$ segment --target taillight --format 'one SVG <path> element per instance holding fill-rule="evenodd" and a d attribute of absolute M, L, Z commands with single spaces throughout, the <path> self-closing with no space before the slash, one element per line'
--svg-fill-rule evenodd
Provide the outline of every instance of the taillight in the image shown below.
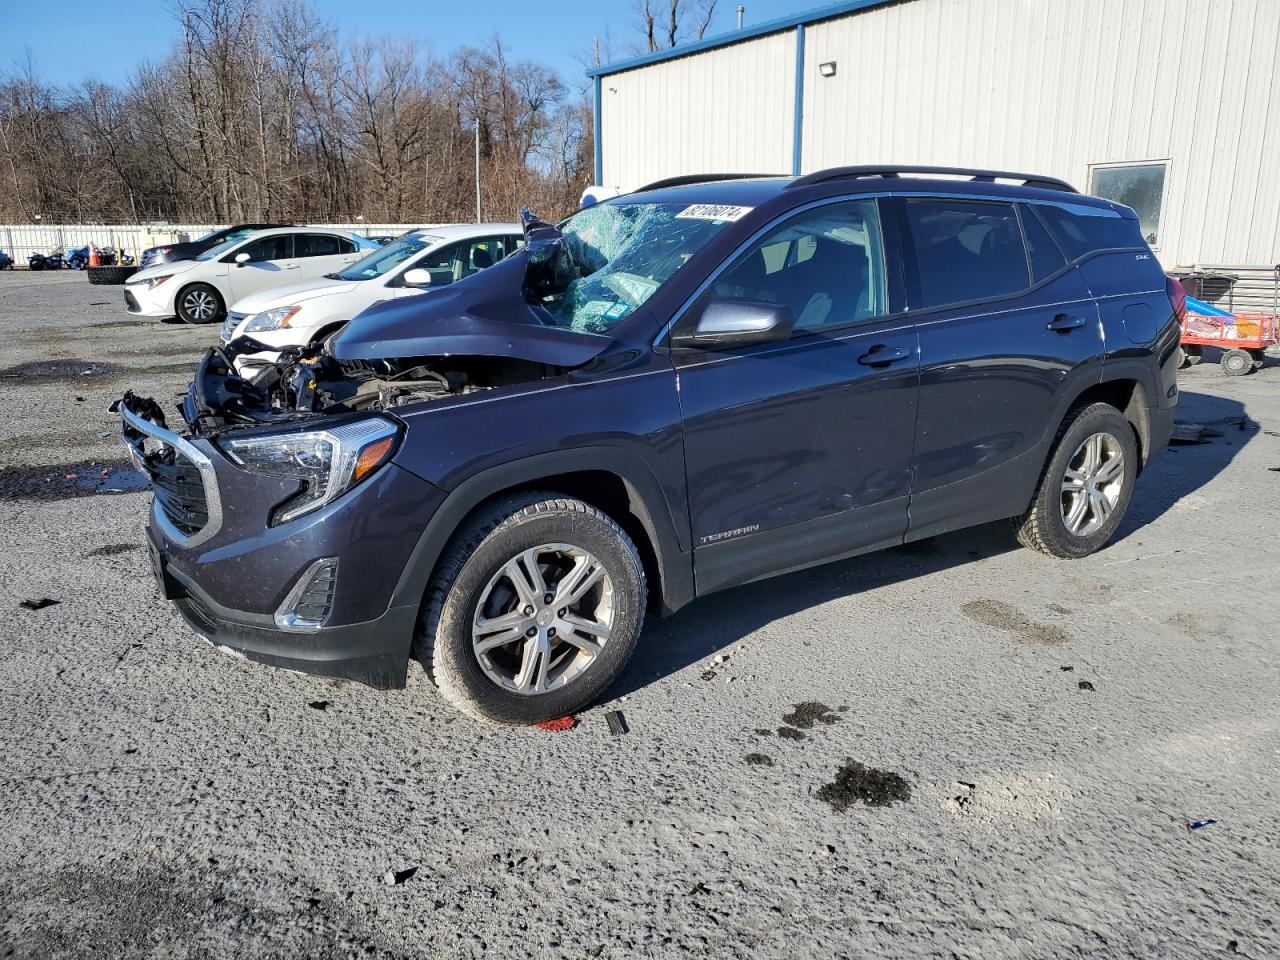
<path fill-rule="evenodd" d="M 1179 279 L 1166 276 L 1166 289 L 1177 320 L 1181 323 L 1185 320 L 1187 314 L 1185 289 Z"/>

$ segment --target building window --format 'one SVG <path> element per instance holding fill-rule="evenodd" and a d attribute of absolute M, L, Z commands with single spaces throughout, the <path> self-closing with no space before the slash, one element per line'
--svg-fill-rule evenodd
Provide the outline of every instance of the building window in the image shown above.
<path fill-rule="evenodd" d="M 1141 162 L 1143 163 L 1101 164 L 1091 166 L 1089 191 L 1092 195 L 1115 201 L 1131 208 L 1137 213 L 1142 235 L 1151 246 L 1158 247 L 1167 168 L 1167 162 Z"/>

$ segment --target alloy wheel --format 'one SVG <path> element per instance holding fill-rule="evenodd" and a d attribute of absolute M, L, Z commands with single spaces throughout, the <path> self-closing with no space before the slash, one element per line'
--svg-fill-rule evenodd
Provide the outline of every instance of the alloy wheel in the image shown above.
<path fill-rule="evenodd" d="M 573 545 L 552 542 L 528 549 L 507 561 L 489 581 L 482 592 L 473 617 L 471 634 L 473 651 L 485 675 L 503 688 L 523 695 L 542 694 L 568 685 L 590 668 L 608 641 L 616 610 L 613 582 L 603 564 L 592 553 Z"/>
<path fill-rule="evenodd" d="M 187 293 L 183 301 L 184 308 L 189 316 L 198 321 L 203 322 L 212 319 L 216 312 L 216 303 L 213 297 L 206 292 L 197 290 Z"/>
<path fill-rule="evenodd" d="M 1099 432 L 1088 437 L 1078 447 L 1068 462 L 1061 486 L 1061 504 L 1062 518 L 1068 531 L 1075 536 L 1086 537 L 1094 533 L 1106 523 L 1116 507 L 1123 489 L 1125 469 L 1123 451 L 1118 441 L 1108 433 Z"/>

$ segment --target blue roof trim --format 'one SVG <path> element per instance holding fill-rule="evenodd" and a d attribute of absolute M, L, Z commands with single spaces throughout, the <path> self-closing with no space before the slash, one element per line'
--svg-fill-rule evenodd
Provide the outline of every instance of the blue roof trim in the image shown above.
<path fill-rule="evenodd" d="M 659 62 L 678 58 L 810 24 L 859 11 L 898 2 L 900 0 L 844 0 L 785 17 L 778 18 L 749 27 L 695 42 L 590 69 L 585 73 L 589 77 L 606 76 Z"/>

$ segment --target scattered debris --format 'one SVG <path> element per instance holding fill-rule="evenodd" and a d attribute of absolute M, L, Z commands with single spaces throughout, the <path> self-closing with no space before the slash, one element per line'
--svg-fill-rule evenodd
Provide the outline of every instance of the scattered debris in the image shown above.
<path fill-rule="evenodd" d="M 565 732 L 573 729 L 577 724 L 577 720 L 575 716 L 570 715 L 559 718 L 541 722 L 536 724 L 538 729 L 549 732 Z"/>
<path fill-rule="evenodd" d="M 309 909 L 316 909 L 321 905 L 322 901 L 320 898 L 312 897 L 307 897 L 305 899 Z"/>
<path fill-rule="evenodd" d="M 105 545 L 94 549 L 85 554 L 85 558 L 114 556 L 140 549 L 142 545 L 134 544 L 117 543 Z"/>
<path fill-rule="evenodd" d="M 1280 467 L 1272 467 L 1267 469 L 1271 472 L 1276 472 L 1280 473 Z"/>
<path fill-rule="evenodd" d="M 1089 681 L 1085 680 L 1078 681 L 1078 689 L 1085 691 L 1096 692 L 1095 686 Z"/>
<path fill-rule="evenodd" d="M 722 665 L 728 662 L 729 656 L 725 654 L 720 654 L 713 658 L 713 664 L 718 665 Z"/>
<path fill-rule="evenodd" d="M 1208 827 L 1217 823 L 1215 819 L 1204 819 L 1200 820 L 1185 820 L 1184 823 L 1189 832 L 1200 830 Z"/>
<path fill-rule="evenodd" d="M 772 758 L 767 755 L 759 753 L 750 753 L 744 756 L 744 762 L 750 766 L 773 766 L 774 762 Z"/>
<path fill-rule="evenodd" d="M 309 707 L 316 710 L 324 711 L 331 705 L 331 701 L 325 700 L 316 700 L 308 703 Z"/>
<path fill-rule="evenodd" d="M 1233 939 L 1228 941 L 1226 947 L 1230 952 L 1234 953 L 1238 953 L 1238 941 Z"/>
<path fill-rule="evenodd" d="M 957 781 L 952 784 L 951 795 L 942 805 L 951 813 L 959 814 L 963 812 L 973 800 L 973 796 L 976 790 L 976 784 L 961 781 Z"/>
<path fill-rule="evenodd" d="M 819 702 L 810 702 L 795 704 L 793 712 L 786 714 L 782 717 L 783 721 L 793 727 L 804 729 L 812 729 L 817 722 L 826 725 L 835 724 L 839 719 L 830 708 Z"/>
<path fill-rule="evenodd" d="M 804 733 L 797 729 L 788 726 L 777 728 L 777 735 L 782 738 L 797 741 L 803 740 L 807 737 Z"/>
<path fill-rule="evenodd" d="M 391 886 L 402 884 L 412 878 L 418 871 L 418 867 L 410 867 L 399 871 L 389 870 L 383 875 L 383 882 Z"/>
<path fill-rule="evenodd" d="M 36 599 L 25 599 L 21 601 L 19 605 L 29 610 L 36 611 L 58 604 L 60 601 L 50 598 L 45 597 Z"/>
<path fill-rule="evenodd" d="M 773 736 L 773 731 L 767 728 L 757 728 L 753 730 L 754 735 L 761 737 Z"/>
<path fill-rule="evenodd" d="M 605 713 L 605 718 L 610 732 L 612 736 L 618 736 L 626 734 L 629 729 L 622 713 L 619 709 Z"/>
<path fill-rule="evenodd" d="M 1181 422 L 1175 422 L 1169 444 L 1194 445 L 1206 443 L 1211 439 L 1224 437 L 1223 433 L 1204 424 Z"/>
<path fill-rule="evenodd" d="M 1063 672 L 1070 672 L 1074 671 L 1074 665 L 1062 665 L 1059 669 Z"/>
<path fill-rule="evenodd" d="M 690 896 L 707 894 L 711 893 L 703 881 L 698 881 L 689 891 Z"/>
<path fill-rule="evenodd" d="M 150 485 L 148 478 L 136 471 L 127 460 L 93 460 L 83 462 L 52 465 L 26 465 L 0 468 L 0 500 L 28 500 L 53 501 L 73 498 L 90 494 L 109 494 L 147 491 Z"/>
<path fill-rule="evenodd" d="M 701 674 L 701 680 L 707 681 L 715 679 L 716 675 L 715 670 L 708 669 Z"/>
<path fill-rule="evenodd" d="M 898 774 L 871 768 L 850 759 L 840 768 L 834 781 L 821 787 L 817 792 L 818 798 L 826 802 L 834 809 L 841 812 L 858 803 L 868 806 L 889 806 L 895 803 L 908 801 L 911 796 L 910 785 Z"/>

